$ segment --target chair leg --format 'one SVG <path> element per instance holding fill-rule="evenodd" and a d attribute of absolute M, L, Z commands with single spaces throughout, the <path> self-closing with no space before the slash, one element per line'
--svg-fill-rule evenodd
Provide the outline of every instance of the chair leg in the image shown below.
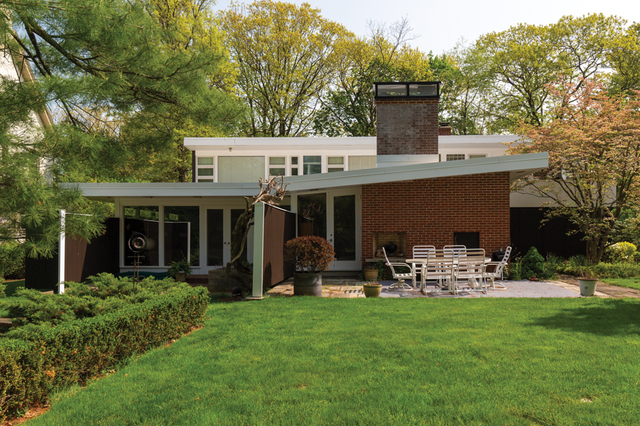
<path fill-rule="evenodd" d="M 413 287 L 406 283 L 403 278 L 398 278 L 397 282 L 390 285 L 388 289 L 388 291 L 409 291 L 413 290 Z"/>

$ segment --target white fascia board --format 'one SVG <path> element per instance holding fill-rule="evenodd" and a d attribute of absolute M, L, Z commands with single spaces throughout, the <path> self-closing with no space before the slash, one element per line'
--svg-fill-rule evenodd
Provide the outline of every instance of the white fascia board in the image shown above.
<path fill-rule="evenodd" d="M 371 155 L 375 155 L 376 137 L 281 137 L 258 137 L 254 138 L 184 138 L 184 146 L 192 151 L 197 151 L 201 157 L 208 154 L 221 155 L 226 152 L 232 155 L 239 152 L 249 152 L 255 155 L 262 155 L 276 151 L 286 151 L 294 155 L 304 152 L 312 152 L 318 149 L 340 149 L 373 150 Z"/>
<path fill-rule="evenodd" d="M 214 197 L 231 196 L 252 196 L 256 194 L 258 190 L 258 186 L 257 182 L 238 183 L 196 183 L 189 182 L 187 183 L 72 183 L 62 184 L 63 187 L 70 188 L 75 188 L 81 191 L 83 195 L 89 198 L 105 199 L 113 199 L 119 197 Z"/>
<path fill-rule="evenodd" d="M 541 153 L 482 158 L 477 159 L 399 166 L 330 173 L 291 177 L 285 177 L 285 183 L 289 183 L 288 190 L 292 192 L 329 188 L 423 179 L 502 172 L 510 172 L 511 181 L 549 166 L 548 165 L 548 153 Z"/>

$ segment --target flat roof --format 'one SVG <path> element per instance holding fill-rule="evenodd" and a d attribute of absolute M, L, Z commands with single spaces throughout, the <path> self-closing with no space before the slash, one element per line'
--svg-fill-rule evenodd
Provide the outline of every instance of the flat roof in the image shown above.
<path fill-rule="evenodd" d="M 540 153 L 502 156 L 443 162 L 426 163 L 319 174 L 285 177 L 284 181 L 289 184 L 288 192 L 299 192 L 391 182 L 502 172 L 509 172 L 512 181 L 548 166 L 548 153 Z M 216 183 L 200 182 L 198 183 L 67 183 L 62 186 L 69 188 L 77 188 L 88 198 L 103 200 L 112 200 L 119 197 L 209 197 L 250 196 L 257 194 L 257 182 L 229 183 Z"/>

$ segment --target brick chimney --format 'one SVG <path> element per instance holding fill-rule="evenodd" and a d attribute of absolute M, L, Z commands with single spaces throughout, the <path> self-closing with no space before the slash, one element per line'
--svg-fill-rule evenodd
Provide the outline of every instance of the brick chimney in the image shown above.
<path fill-rule="evenodd" d="M 452 135 L 452 128 L 450 127 L 448 122 L 442 122 L 440 123 L 439 124 L 439 135 L 442 136 L 448 136 Z"/>
<path fill-rule="evenodd" d="M 377 112 L 377 153 L 379 166 L 401 165 L 421 162 L 438 161 L 438 139 L 439 131 L 438 110 L 440 82 L 395 82 L 393 83 L 374 83 L 374 94 Z"/>

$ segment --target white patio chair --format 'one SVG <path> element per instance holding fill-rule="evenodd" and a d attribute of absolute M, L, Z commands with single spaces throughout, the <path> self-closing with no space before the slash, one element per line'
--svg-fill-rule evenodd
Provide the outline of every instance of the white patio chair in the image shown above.
<path fill-rule="evenodd" d="M 416 287 L 416 275 L 413 271 L 412 267 L 408 264 L 403 262 L 391 262 L 388 257 L 386 251 L 383 246 L 383 252 L 386 260 L 386 264 L 390 269 L 392 273 L 392 278 L 399 280 L 390 286 L 388 290 L 391 291 L 409 291 Z M 409 272 L 396 272 L 396 268 L 401 267 L 407 268 Z M 412 278 L 412 287 L 403 280 Z"/>
<path fill-rule="evenodd" d="M 412 256 L 413 259 L 426 259 L 430 257 L 436 250 L 435 246 L 431 245 L 415 245 L 412 250 L 413 251 Z M 420 264 L 414 264 L 414 270 L 416 275 L 422 273 Z"/>
<path fill-rule="evenodd" d="M 425 279 L 429 281 L 437 281 L 440 289 L 433 291 L 436 292 L 449 292 L 456 293 L 458 259 L 451 251 L 435 250 L 429 257 L 429 262 L 426 268 L 426 272 Z"/>
<path fill-rule="evenodd" d="M 490 281 L 490 285 L 487 287 L 494 290 L 506 290 L 506 286 L 500 283 L 496 284 L 495 280 L 498 278 L 502 278 L 503 271 L 508 262 L 512 248 L 511 246 L 508 246 L 505 251 L 505 254 L 501 261 L 497 262 L 491 262 L 487 263 L 487 266 L 493 265 L 495 267 L 493 271 L 489 272 L 485 272 L 485 281 Z"/>
<path fill-rule="evenodd" d="M 446 245 L 444 246 L 443 247 L 443 252 L 448 252 L 453 253 L 454 257 L 458 257 L 466 252 L 467 248 L 466 246 L 462 245 Z"/>
<path fill-rule="evenodd" d="M 487 290 L 485 277 L 486 273 L 486 259 L 484 249 L 469 249 L 457 258 L 458 264 L 457 276 L 455 289 L 456 293 L 463 288 L 467 291 L 481 291 L 486 294 Z"/>

